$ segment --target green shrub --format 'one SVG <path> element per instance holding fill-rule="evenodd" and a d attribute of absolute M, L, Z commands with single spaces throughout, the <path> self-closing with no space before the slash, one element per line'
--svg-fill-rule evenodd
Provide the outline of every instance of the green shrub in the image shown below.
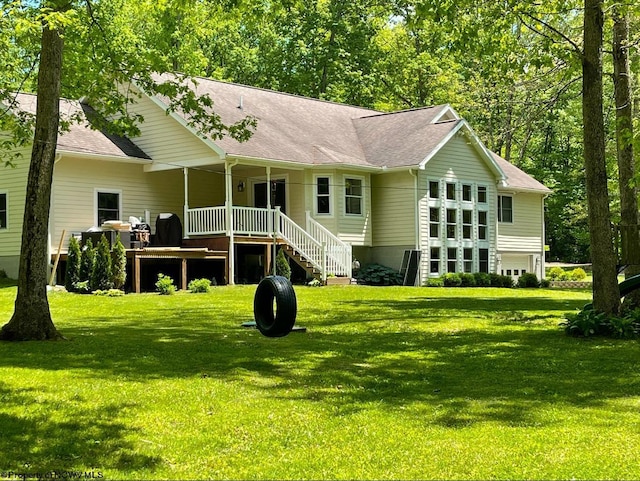
<path fill-rule="evenodd" d="M 608 334 L 615 338 L 624 339 L 633 339 L 639 334 L 640 328 L 640 323 L 636 323 L 633 316 L 628 315 L 623 317 L 613 316 L 609 317 L 606 322 L 606 327 L 608 331 Z"/>
<path fill-rule="evenodd" d="M 442 276 L 443 282 L 445 287 L 460 287 L 462 284 L 462 280 L 459 273 L 447 273 Z"/>
<path fill-rule="evenodd" d="M 155 283 L 156 289 L 161 295 L 170 295 L 175 293 L 176 287 L 172 278 L 161 273 L 158 273 L 158 281 Z"/>
<path fill-rule="evenodd" d="M 597 312 L 591 309 L 585 309 L 575 313 L 570 313 L 566 315 L 566 319 L 560 323 L 560 326 L 564 328 L 566 335 L 579 336 L 589 337 L 594 335 L 606 333 L 609 329 L 608 322 L 606 314 Z"/>
<path fill-rule="evenodd" d="M 570 274 L 560 267 L 555 266 L 549 269 L 547 277 L 553 281 L 566 281 L 570 279 Z M 586 278 L 586 273 L 585 276 Z"/>
<path fill-rule="evenodd" d="M 307 283 L 307 286 L 312 287 L 320 287 L 322 286 L 322 282 L 319 280 L 315 278 L 313 279 Z"/>
<path fill-rule="evenodd" d="M 79 293 L 83 294 L 87 294 L 91 292 L 91 290 L 89 286 L 89 282 L 90 281 L 87 280 L 83 281 L 79 281 L 73 284 L 73 291 Z"/>
<path fill-rule="evenodd" d="M 533 273 L 525 273 L 519 277 L 517 282 L 517 286 L 521 288 L 536 288 L 540 286 L 540 282 L 538 280 L 537 276 Z"/>
<path fill-rule="evenodd" d="M 5 270 L 4 269 L 0 269 L 0 279 L 8 279 L 8 275 L 7 275 Z"/>
<path fill-rule="evenodd" d="M 93 246 L 92 240 L 88 238 L 82 250 L 81 254 L 80 263 L 79 282 L 89 281 L 95 260 L 95 249 Z"/>
<path fill-rule="evenodd" d="M 475 277 L 473 274 L 469 273 L 461 273 L 460 275 L 461 283 L 461 287 L 474 287 L 476 286 L 476 282 Z"/>
<path fill-rule="evenodd" d="M 291 275 L 291 268 L 286 257 L 283 249 L 281 248 L 278 252 L 276 258 L 276 275 L 286 277 L 284 278 L 290 279 Z"/>
<path fill-rule="evenodd" d="M 514 281 L 512 277 L 510 276 L 505 275 L 501 275 L 500 278 L 500 287 L 506 288 L 510 288 L 514 287 Z"/>
<path fill-rule="evenodd" d="M 65 287 L 68 292 L 75 292 L 75 284 L 80 281 L 80 272 L 81 252 L 79 243 L 75 236 L 71 236 L 68 247 L 68 251 L 65 274 Z"/>
<path fill-rule="evenodd" d="M 109 243 L 104 235 L 102 235 L 95 254 L 95 259 L 89 280 L 89 284 L 92 291 L 99 290 L 107 290 L 112 288 L 111 279 L 111 255 Z"/>
<path fill-rule="evenodd" d="M 502 287 L 502 277 L 500 274 L 494 273 L 490 273 L 490 286 L 493 287 Z"/>
<path fill-rule="evenodd" d="M 475 282 L 476 286 L 481 287 L 487 287 L 491 286 L 491 278 L 490 274 L 481 272 L 478 272 L 473 274 L 475 279 Z"/>
<path fill-rule="evenodd" d="M 444 287 L 444 281 L 442 277 L 438 277 L 436 278 L 428 278 L 425 283 L 425 287 Z"/>
<path fill-rule="evenodd" d="M 188 290 L 193 293 L 208 293 L 211 289 L 211 280 L 204 278 L 199 279 L 195 279 L 189 282 L 188 286 Z"/>
<path fill-rule="evenodd" d="M 111 259 L 112 263 L 111 268 L 111 283 L 114 289 L 121 289 L 124 287 L 126 280 L 126 268 L 127 264 L 126 251 L 121 241 L 119 236 L 117 236 L 115 245 L 113 247 L 111 254 Z"/>
<path fill-rule="evenodd" d="M 586 277 L 587 276 L 585 271 L 581 268 L 575 268 L 569 273 L 568 274 L 569 278 L 573 281 L 583 281 Z"/>
<path fill-rule="evenodd" d="M 120 297 L 125 295 L 124 291 L 123 291 L 119 289 L 109 289 L 107 290 L 97 290 L 92 293 L 92 294 L 97 296 L 116 297 Z"/>
<path fill-rule="evenodd" d="M 395 270 L 379 264 L 369 264 L 360 270 L 357 278 L 359 283 L 370 285 L 386 286 L 395 285 L 401 285 L 403 281 L 402 276 Z"/>
<path fill-rule="evenodd" d="M 550 283 L 549 279 L 542 279 L 540 282 L 540 287 L 544 288 L 548 288 L 550 287 Z"/>

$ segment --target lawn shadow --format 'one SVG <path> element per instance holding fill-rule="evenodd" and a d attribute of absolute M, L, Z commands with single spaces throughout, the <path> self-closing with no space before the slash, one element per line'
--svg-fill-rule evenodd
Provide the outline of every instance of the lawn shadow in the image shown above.
<path fill-rule="evenodd" d="M 350 415 L 377 405 L 387 410 L 411 410 L 419 418 L 447 427 L 461 427 L 480 422 L 497 422 L 509 426 L 542 424 L 536 413 L 540 406 L 554 404 L 601 408 L 611 400 L 640 394 L 640 378 L 635 368 L 639 343 L 598 339 L 590 340 L 567 338 L 557 327 L 531 326 L 510 317 L 514 311 L 545 318 L 538 310 L 562 312 L 580 305 L 583 301 L 557 301 L 544 298 L 463 300 L 459 298 L 411 299 L 405 300 L 346 301 L 342 306 L 348 319 L 321 316 L 324 312 L 310 307 L 299 313 L 300 321 L 309 329 L 307 333 L 294 333 L 279 339 L 267 339 L 254 330 L 239 327 L 250 316 L 217 309 L 156 309 L 144 319 L 132 319 L 124 312 L 109 318 L 86 318 L 81 326 L 63 328 L 69 342 L 39 344 L 35 351 L 26 343 L 12 345 L 0 344 L 0 366 L 17 366 L 56 370 L 77 370 L 77 375 L 131 381 L 164 378 L 205 378 L 244 382 L 268 396 L 324 404 L 337 415 Z M 495 321 L 495 329 L 443 328 L 441 323 L 450 321 L 450 312 L 468 309 L 463 316 L 486 316 L 491 311 L 506 316 Z M 398 321 L 385 324 L 368 324 L 372 320 Z"/>
<path fill-rule="evenodd" d="M 160 462 L 159 458 L 139 454 L 126 439 L 132 428 L 118 421 L 120 413 L 130 406 L 114 404 L 87 409 L 85 400 L 77 398 L 72 401 L 55 401 L 55 396 L 43 401 L 42 390 L 15 390 L 0 382 L 0 398 L 3 410 L 0 414 L 0 454 L 0 471 L 28 474 L 59 472 L 93 472 L 96 478 L 101 474 L 107 478 L 110 470 L 122 470 L 152 468 Z"/>

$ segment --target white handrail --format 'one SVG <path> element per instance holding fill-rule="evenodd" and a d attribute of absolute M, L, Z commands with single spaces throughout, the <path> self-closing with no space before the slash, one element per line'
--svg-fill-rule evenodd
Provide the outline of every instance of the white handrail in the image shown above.
<path fill-rule="evenodd" d="M 351 245 L 344 242 L 317 221 L 311 217 L 310 213 L 307 211 L 306 220 L 307 218 L 307 233 L 322 244 L 326 245 L 326 253 L 327 271 L 334 275 L 352 277 L 352 249 Z"/>

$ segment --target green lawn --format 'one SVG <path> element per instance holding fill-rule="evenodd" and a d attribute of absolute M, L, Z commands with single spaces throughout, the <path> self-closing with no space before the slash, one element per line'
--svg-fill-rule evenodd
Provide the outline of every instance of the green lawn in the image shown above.
<path fill-rule="evenodd" d="M 297 287 L 299 323 L 309 330 L 278 339 L 263 338 L 257 331 L 240 327 L 241 323 L 252 319 L 253 286 L 218 287 L 210 294 L 136 295 L 114 298 L 50 293 L 50 302 L 56 324 L 69 341 L 52 342 L 0 343 L 0 471 L 43 473 L 53 470 L 88 471 L 119 479 L 287 479 L 291 478 L 426 479 L 640 479 L 640 342 L 567 338 L 557 326 L 563 313 L 581 307 L 590 297 L 586 291 L 538 290 L 336 287 L 319 288 Z M 12 311 L 15 287 L 0 288 L 0 320 L 6 323 Z"/>

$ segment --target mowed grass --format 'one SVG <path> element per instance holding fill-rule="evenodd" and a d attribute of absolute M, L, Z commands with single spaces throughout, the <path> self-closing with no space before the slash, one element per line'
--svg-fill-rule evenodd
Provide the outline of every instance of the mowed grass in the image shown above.
<path fill-rule="evenodd" d="M 254 286 L 226 286 L 207 294 L 179 293 L 173 296 L 145 294 L 111 298 L 52 292 L 49 299 L 56 324 L 69 341 L 51 342 L 0 343 L 0 472 L 93 471 L 111 479 L 393 479 L 640 479 L 640 345 L 637 341 L 567 338 L 557 326 L 564 313 L 581 307 L 591 297 L 587 291 L 537 290 L 340 287 L 313 288 L 297 287 L 298 323 L 309 330 L 273 340 L 239 324 L 252 319 Z M 15 287 L 0 288 L 0 319 L 6 323 L 12 311 Z"/>

